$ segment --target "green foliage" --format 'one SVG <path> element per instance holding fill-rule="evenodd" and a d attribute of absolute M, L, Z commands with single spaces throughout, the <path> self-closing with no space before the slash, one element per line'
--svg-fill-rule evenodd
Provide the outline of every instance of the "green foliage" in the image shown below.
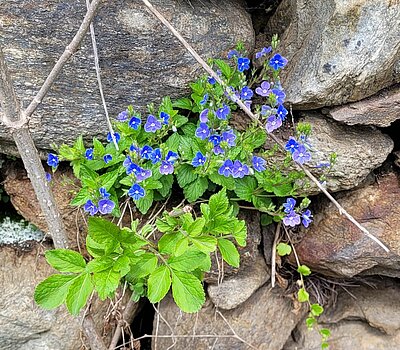
<path fill-rule="evenodd" d="M 277 252 L 279 256 L 291 255 L 292 250 L 291 246 L 285 243 L 279 243 L 276 248 L 277 248 Z"/>

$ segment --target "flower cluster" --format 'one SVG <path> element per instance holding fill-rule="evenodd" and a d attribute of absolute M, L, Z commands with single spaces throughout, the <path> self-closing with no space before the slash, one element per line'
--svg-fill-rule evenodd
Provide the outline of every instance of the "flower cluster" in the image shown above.
<path fill-rule="evenodd" d="M 84 206 L 84 211 L 89 213 L 92 216 L 99 212 L 99 213 L 104 214 L 111 214 L 115 206 L 115 204 L 110 198 L 111 195 L 107 191 L 104 187 L 99 188 L 100 197 L 97 204 L 97 205 L 91 200 L 89 199 Z"/>
<path fill-rule="evenodd" d="M 283 218 L 283 223 L 287 226 L 294 227 L 300 224 L 300 223 L 304 224 L 302 225 L 307 228 L 312 221 L 312 215 L 310 210 L 308 209 L 302 211 L 299 209 L 295 209 L 296 203 L 296 199 L 289 197 L 283 205 L 284 209 L 284 213 L 287 215 Z"/>
<path fill-rule="evenodd" d="M 285 149 L 292 154 L 292 159 L 296 162 L 300 164 L 303 164 L 311 160 L 311 155 L 309 151 L 307 149 L 307 143 L 300 143 L 294 138 L 292 137 L 291 136 L 285 146 Z"/>

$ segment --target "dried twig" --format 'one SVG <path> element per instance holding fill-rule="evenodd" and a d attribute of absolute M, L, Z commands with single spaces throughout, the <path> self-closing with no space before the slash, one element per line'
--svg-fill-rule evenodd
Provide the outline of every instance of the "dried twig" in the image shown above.
<path fill-rule="evenodd" d="M 148 0 L 142 0 L 146 7 L 167 27 L 182 44 L 203 68 L 206 72 L 225 88 L 228 94 L 232 94 L 232 93 L 223 81 L 203 59 L 199 55 L 192 47 L 182 36 L 165 18 L 158 10 L 154 8 Z M 352 217 L 332 196 L 321 184 L 309 170 L 299 163 L 295 163 L 297 167 L 304 171 L 307 176 L 328 198 L 338 209 L 340 214 L 343 215 L 363 232 L 368 237 L 379 245 L 387 252 L 389 252 L 388 247 L 372 234 Z M 265 130 L 263 125 L 251 111 L 240 99 L 236 99 L 235 101 L 246 114 L 247 116 L 264 130 Z M 268 135 L 274 140 L 282 150 L 285 150 L 284 145 L 274 134 L 270 133 Z"/>
<path fill-rule="evenodd" d="M 272 247 L 271 264 L 271 287 L 274 288 L 276 279 L 276 248 L 280 233 L 281 229 L 281 223 L 280 221 L 277 225 L 274 239 Z"/>

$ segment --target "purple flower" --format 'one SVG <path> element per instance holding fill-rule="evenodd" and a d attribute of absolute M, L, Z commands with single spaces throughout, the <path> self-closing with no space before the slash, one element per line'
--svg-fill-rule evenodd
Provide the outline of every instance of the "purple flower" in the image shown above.
<path fill-rule="evenodd" d="M 46 172 L 45 175 L 46 180 L 49 182 L 51 181 L 52 177 L 50 173 Z"/>
<path fill-rule="evenodd" d="M 248 87 L 246 86 L 242 88 L 240 95 L 241 99 L 246 100 L 250 100 L 252 98 L 253 94 L 253 91 Z"/>
<path fill-rule="evenodd" d="M 104 198 L 108 198 L 110 197 L 110 193 L 107 192 L 106 188 L 102 187 L 100 189 L 99 187 L 99 192 L 103 199 Z"/>
<path fill-rule="evenodd" d="M 118 143 L 120 139 L 120 134 L 116 132 L 114 132 L 114 136 L 116 143 Z M 112 136 L 110 131 L 109 133 L 108 131 L 107 137 L 107 141 L 111 143 L 112 142 L 113 142 Z"/>
<path fill-rule="evenodd" d="M 174 168 L 173 164 L 172 164 L 167 161 L 162 161 L 162 165 L 161 163 L 159 170 L 161 174 L 165 175 L 172 174 L 174 172 Z"/>
<path fill-rule="evenodd" d="M 223 106 L 217 109 L 215 113 L 218 119 L 223 120 L 225 120 L 228 116 L 230 113 L 230 107 L 225 104 L 223 104 Z"/>
<path fill-rule="evenodd" d="M 285 99 L 286 95 L 283 90 L 277 89 L 273 89 L 271 90 L 275 97 L 277 104 L 283 104 Z"/>
<path fill-rule="evenodd" d="M 258 172 L 261 172 L 265 170 L 266 169 L 265 167 L 266 161 L 262 158 L 257 156 L 253 156 L 252 161 L 253 168 Z"/>
<path fill-rule="evenodd" d="M 310 210 L 308 209 L 303 213 L 302 214 L 302 222 L 304 226 L 304 227 L 308 228 L 309 225 L 312 221 L 312 215 Z"/>
<path fill-rule="evenodd" d="M 57 167 L 59 163 L 59 159 L 57 155 L 50 153 L 48 155 L 47 164 L 52 167 Z"/>
<path fill-rule="evenodd" d="M 270 116 L 267 120 L 266 126 L 266 130 L 270 133 L 275 130 L 279 128 L 282 124 L 282 120 L 274 115 L 272 116 Z"/>
<path fill-rule="evenodd" d="M 146 121 L 144 128 L 146 132 L 151 132 L 153 133 L 160 129 L 161 129 L 162 126 L 160 121 L 154 116 L 153 115 L 149 115 Z"/>
<path fill-rule="evenodd" d="M 291 152 L 292 154 L 298 149 L 299 145 L 293 137 L 290 137 L 288 141 L 285 146 L 285 148 L 286 150 Z"/>
<path fill-rule="evenodd" d="M 235 57 L 239 56 L 239 54 L 237 50 L 230 50 L 227 56 L 228 59 L 232 59 L 230 58 Z"/>
<path fill-rule="evenodd" d="M 107 165 L 111 160 L 112 162 L 112 155 L 108 154 L 106 154 L 103 158 L 104 161 Z"/>
<path fill-rule="evenodd" d="M 150 158 L 152 162 L 152 164 L 155 164 L 162 160 L 162 156 L 160 148 L 156 148 L 158 149 L 154 149 L 150 157 Z"/>
<path fill-rule="evenodd" d="M 145 190 L 138 184 L 134 184 L 129 190 L 127 194 L 129 196 L 133 198 L 133 200 L 138 200 L 144 197 L 145 195 Z"/>
<path fill-rule="evenodd" d="M 287 59 L 283 57 L 279 54 L 275 54 L 270 60 L 269 65 L 271 67 L 275 70 L 285 67 L 288 61 Z"/>
<path fill-rule="evenodd" d="M 216 79 L 213 77 L 208 77 L 207 81 L 208 81 L 209 84 L 214 85 L 216 83 Z"/>
<path fill-rule="evenodd" d="M 145 159 L 150 159 L 151 157 L 152 151 L 153 153 L 153 148 L 150 146 L 146 145 L 141 149 L 140 154 L 140 156 Z"/>
<path fill-rule="evenodd" d="M 136 174 L 136 178 L 138 182 L 139 182 L 143 181 L 152 176 L 152 171 L 149 169 L 144 169 L 139 167 L 139 169 L 137 173 Z"/>
<path fill-rule="evenodd" d="M 308 152 L 307 151 L 304 145 L 299 145 L 297 149 L 293 152 L 292 157 L 294 161 L 300 164 L 303 164 L 311 160 L 311 154 Z"/>
<path fill-rule="evenodd" d="M 166 161 L 172 164 L 174 164 L 175 161 L 179 158 L 178 154 L 172 151 L 168 151 L 168 152 L 165 158 Z"/>
<path fill-rule="evenodd" d="M 228 159 L 222 164 L 223 165 L 219 168 L 218 172 L 221 176 L 222 175 L 226 177 L 230 177 L 228 176 L 232 175 L 233 164 L 232 160 Z"/>
<path fill-rule="evenodd" d="M 141 124 L 141 119 L 136 117 L 132 117 L 129 122 L 129 127 L 133 128 L 134 130 L 138 130 L 138 129 Z"/>
<path fill-rule="evenodd" d="M 256 90 L 255 90 L 258 95 L 265 97 L 269 95 L 271 91 L 270 90 L 270 86 L 269 82 L 265 81 L 264 80 L 261 84 L 261 86 L 256 88 Z"/>
<path fill-rule="evenodd" d="M 209 137 L 209 142 L 213 143 L 214 146 L 218 146 L 220 144 L 221 140 L 221 136 L 218 135 L 218 134 L 214 134 Z"/>
<path fill-rule="evenodd" d="M 93 148 L 88 148 L 90 149 L 86 149 L 85 154 L 85 158 L 88 160 L 93 160 L 94 152 Z"/>
<path fill-rule="evenodd" d="M 235 141 L 236 137 L 236 136 L 231 128 L 230 130 L 227 131 L 222 133 L 222 140 L 228 143 L 228 146 L 232 147 L 236 145 Z"/>
<path fill-rule="evenodd" d="M 238 69 L 241 73 L 242 72 L 249 69 L 250 67 L 250 62 L 249 58 L 241 57 L 239 58 L 238 59 Z"/>
<path fill-rule="evenodd" d="M 85 212 L 89 212 L 91 216 L 95 215 L 98 211 L 99 210 L 97 206 L 90 200 L 88 200 L 83 207 Z"/>
<path fill-rule="evenodd" d="M 209 96 L 207 92 L 203 97 L 204 98 L 200 101 L 200 105 L 204 105 L 208 100 Z"/>
<path fill-rule="evenodd" d="M 290 213 L 294 208 L 296 204 L 296 200 L 295 199 L 290 197 L 291 198 L 287 198 L 286 202 L 283 205 L 285 214 L 286 213 Z"/>
<path fill-rule="evenodd" d="M 221 147 L 219 144 L 218 146 L 214 146 L 213 148 L 213 152 L 215 155 L 224 154 L 225 152 Z"/>
<path fill-rule="evenodd" d="M 125 111 L 120 112 L 117 117 L 117 120 L 123 122 L 127 120 L 129 113 L 128 115 L 128 111 L 125 110 Z"/>
<path fill-rule="evenodd" d="M 295 227 L 295 226 L 300 224 L 300 215 L 295 212 L 296 211 L 292 211 L 286 215 L 283 219 L 283 223 L 287 226 Z"/>
<path fill-rule="evenodd" d="M 113 210 L 115 206 L 115 203 L 109 199 L 103 199 L 98 202 L 98 209 L 101 214 L 110 214 Z"/>
<path fill-rule="evenodd" d="M 169 114 L 166 114 L 168 113 L 162 111 L 160 114 L 160 119 L 161 119 L 163 124 L 168 125 L 168 124 L 170 118 Z"/>
<path fill-rule="evenodd" d="M 288 112 L 283 105 L 279 105 L 276 113 L 279 118 L 283 121 L 285 120 L 286 116 L 288 113 Z"/>
<path fill-rule="evenodd" d="M 208 121 L 208 117 L 209 109 L 205 109 L 200 113 L 199 118 L 201 123 L 207 123 Z"/>
<path fill-rule="evenodd" d="M 132 164 L 132 160 L 131 160 L 130 156 L 126 156 L 126 157 L 123 163 L 123 166 L 126 167 L 130 166 Z"/>
<path fill-rule="evenodd" d="M 202 152 L 197 152 L 195 156 L 192 161 L 192 165 L 195 167 L 203 166 L 205 163 L 207 159 L 208 158 L 201 153 Z"/>
<path fill-rule="evenodd" d="M 262 50 L 261 51 L 256 53 L 255 58 L 258 59 L 262 57 L 263 56 L 264 56 L 272 51 L 272 47 L 270 45 L 267 49 L 267 47 L 262 48 Z"/>
<path fill-rule="evenodd" d="M 199 139 L 205 140 L 210 134 L 210 130 L 207 124 L 205 123 L 200 123 L 199 127 L 197 128 L 195 133 L 196 137 L 201 138 Z"/>
<path fill-rule="evenodd" d="M 249 169 L 247 165 L 246 164 L 242 164 L 240 161 L 236 160 L 235 159 L 232 170 L 232 174 L 234 178 L 242 178 L 246 175 L 249 175 Z"/>

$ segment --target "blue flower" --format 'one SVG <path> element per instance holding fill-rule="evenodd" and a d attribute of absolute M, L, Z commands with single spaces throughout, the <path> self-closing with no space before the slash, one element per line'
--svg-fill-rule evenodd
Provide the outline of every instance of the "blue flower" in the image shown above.
<path fill-rule="evenodd" d="M 150 159 L 151 157 L 152 151 L 153 153 L 153 148 L 150 146 L 146 145 L 141 149 L 140 154 L 140 156 L 145 159 Z"/>
<path fill-rule="evenodd" d="M 265 170 L 266 169 L 265 167 L 266 161 L 262 158 L 257 156 L 253 156 L 252 159 L 252 163 L 253 167 L 257 172 L 261 172 Z"/>
<path fill-rule="evenodd" d="M 152 176 L 152 171 L 149 169 L 144 169 L 139 167 L 138 172 L 136 174 L 136 178 L 138 182 L 139 182 L 143 181 Z"/>
<path fill-rule="evenodd" d="M 217 135 L 218 134 L 214 134 L 209 137 L 209 142 L 213 143 L 214 146 L 218 146 L 220 144 L 221 140 L 221 136 Z"/>
<path fill-rule="evenodd" d="M 165 158 L 166 161 L 172 164 L 174 164 L 175 161 L 179 158 L 178 154 L 172 151 L 168 151 L 168 152 Z"/>
<path fill-rule="evenodd" d="M 51 153 L 49 154 L 48 155 L 47 164 L 52 167 L 57 167 L 59 163 L 59 159 L 57 155 Z"/>
<path fill-rule="evenodd" d="M 226 152 L 220 147 L 222 146 L 217 145 L 219 146 L 214 146 L 213 149 L 213 153 L 216 155 L 223 154 Z"/>
<path fill-rule="evenodd" d="M 279 105 L 276 113 L 279 118 L 283 121 L 285 120 L 286 116 L 288 113 L 288 112 L 283 105 Z"/>
<path fill-rule="evenodd" d="M 303 164 L 311 160 L 311 155 L 307 150 L 304 145 L 299 145 L 297 149 L 293 152 L 292 157 L 294 161 L 300 164 Z"/>
<path fill-rule="evenodd" d="M 139 154 L 140 150 L 141 149 L 137 146 L 133 144 L 131 144 L 131 146 L 129 148 L 130 152 L 135 152 Z"/>
<path fill-rule="evenodd" d="M 138 130 L 138 129 L 141 124 L 141 119 L 136 117 L 132 117 L 129 122 L 129 127 L 133 128 L 134 130 Z"/>
<path fill-rule="evenodd" d="M 123 166 L 126 167 L 130 166 L 132 164 L 132 160 L 131 160 L 130 156 L 126 156 L 126 157 L 123 163 Z"/>
<path fill-rule="evenodd" d="M 199 118 L 201 123 L 207 123 L 208 121 L 208 117 L 209 109 L 205 109 L 200 113 Z"/>
<path fill-rule="evenodd" d="M 266 105 L 262 105 L 261 108 L 260 114 L 264 116 L 270 111 L 271 111 L 272 108 L 270 106 Z"/>
<path fill-rule="evenodd" d="M 127 194 L 129 196 L 133 198 L 133 200 L 138 200 L 144 197 L 145 195 L 145 190 L 138 184 L 134 184 L 129 190 Z"/>
<path fill-rule="evenodd" d="M 236 160 L 235 159 L 232 170 L 232 174 L 234 178 L 242 178 L 246 175 L 249 175 L 249 169 L 247 165 L 246 164 L 242 164 L 240 161 Z"/>
<path fill-rule="evenodd" d="M 161 129 L 162 126 L 160 121 L 154 116 L 153 115 L 149 115 L 146 121 L 144 128 L 146 132 L 151 132 L 153 133 L 160 129 Z"/>
<path fill-rule="evenodd" d="M 207 124 L 205 123 L 200 123 L 199 127 L 197 128 L 195 133 L 196 137 L 201 138 L 199 139 L 205 140 L 210 134 L 210 130 Z"/>
<path fill-rule="evenodd" d="M 204 105 L 208 100 L 209 96 L 207 92 L 203 97 L 204 98 L 200 101 L 200 105 Z"/>
<path fill-rule="evenodd" d="M 296 200 L 293 198 L 289 197 L 283 205 L 284 209 L 285 207 L 284 212 L 286 213 L 290 213 L 294 208 L 296 204 Z"/>
<path fill-rule="evenodd" d="M 235 57 L 239 56 L 239 54 L 237 50 L 230 50 L 228 53 L 227 58 L 230 59 L 233 57 Z"/>
<path fill-rule="evenodd" d="M 98 202 L 99 212 L 102 214 L 110 214 L 113 210 L 115 206 L 115 204 L 112 200 L 108 199 L 103 199 Z"/>
<path fill-rule="evenodd" d="M 223 165 L 219 168 L 218 172 L 221 176 L 222 175 L 226 177 L 230 177 L 228 176 L 232 175 L 233 164 L 232 160 L 228 159 L 222 164 Z"/>
<path fill-rule="evenodd" d="M 266 81 L 263 81 L 261 84 L 261 86 L 256 88 L 256 90 L 255 90 L 258 95 L 265 97 L 269 95 L 271 91 L 270 90 L 270 83 Z"/>
<path fill-rule="evenodd" d="M 117 120 L 123 122 L 127 120 L 129 114 L 128 111 L 125 110 L 125 111 L 120 112 L 117 117 Z"/>
<path fill-rule="evenodd" d="M 52 177 L 50 173 L 46 172 L 45 175 L 46 180 L 49 182 L 51 181 Z"/>
<path fill-rule="evenodd" d="M 120 134 L 116 132 L 114 132 L 114 136 L 116 143 L 118 143 L 120 139 Z M 112 142 L 113 142 L 112 136 L 110 131 L 109 133 L 108 131 L 107 137 L 107 141 L 111 143 Z"/>
<path fill-rule="evenodd" d="M 228 146 L 232 147 L 236 145 L 235 140 L 236 140 L 236 136 L 233 131 L 232 129 L 231 129 L 227 131 L 222 133 L 222 140 L 226 142 L 227 142 Z"/>
<path fill-rule="evenodd" d="M 223 120 L 225 120 L 228 116 L 230 113 L 230 107 L 225 104 L 223 104 L 223 106 L 217 109 L 215 113 L 218 119 Z"/>
<path fill-rule="evenodd" d="M 267 120 L 266 126 L 266 130 L 270 133 L 275 130 L 279 128 L 282 124 L 282 120 L 274 115 L 271 115 Z"/>
<path fill-rule="evenodd" d="M 141 168 L 136 164 L 131 162 L 127 167 L 126 165 L 126 174 L 129 175 L 133 173 L 133 174 L 137 175 L 140 171 Z"/>
<path fill-rule="evenodd" d="M 293 137 L 290 137 L 288 141 L 285 146 L 285 149 L 293 154 L 295 150 L 297 150 L 299 146 L 299 145 Z"/>
<path fill-rule="evenodd" d="M 99 210 L 97 206 L 90 200 L 88 200 L 83 207 L 85 212 L 89 212 L 91 216 L 95 215 L 98 211 Z"/>
<path fill-rule="evenodd" d="M 241 57 L 239 58 L 238 59 L 238 69 L 241 73 L 242 72 L 249 69 L 250 67 L 250 60 L 249 58 Z"/>
<path fill-rule="evenodd" d="M 255 58 L 257 59 L 261 58 L 261 57 L 266 55 L 272 51 L 272 47 L 270 45 L 267 49 L 267 47 L 262 48 L 262 50 L 261 51 L 256 53 Z"/>
<path fill-rule="evenodd" d="M 150 158 L 152 162 L 152 164 L 155 164 L 162 160 L 162 154 L 160 148 L 156 148 L 158 149 L 154 149 L 150 157 Z"/>
<path fill-rule="evenodd" d="M 309 225 L 312 221 L 312 215 L 310 210 L 308 208 L 304 213 L 303 212 L 301 216 L 302 218 L 302 222 L 304 226 L 304 227 L 308 228 Z"/>
<path fill-rule="evenodd" d="M 216 83 L 216 79 L 213 77 L 208 77 L 207 81 L 212 85 L 214 85 Z"/>
<path fill-rule="evenodd" d="M 162 165 L 161 163 L 159 170 L 161 174 L 165 175 L 172 174 L 174 171 L 174 165 L 167 161 L 162 161 Z"/>
<path fill-rule="evenodd" d="M 108 154 L 106 154 L 103 158 L 104 161 L 107 165 L 112 159 L 112 155 Z"/>
<path fill-rule="evenodd" d="M 277 70 L 280 68 L 281 68 L 285 67 L 288 61 L 287 59 L 283 57 L 279 54 L 275 54 L 270 60 L 269 65 L 271 67 L 275 70 Z"/>
<path fill-rule="evenodd" d="M 283 223 L 287 226 L 295 227 L 295 226 L 300 224 L 300 215 L 295 212 L 296 211 L 290 211 L 283 219 Z"/>
<path fill-rule="evenodd" d="M 195 156 L 192 161 L 192 165 L 195 167 L 203 166 L 205 163 L 207 159 L 208 158 L 201 153 L 202 152 L 197 152 Z"/>
<path fill-rule="evenodd" d="M 88 160 L 93 160 L 94 152 L 93 148 L 88 148 L 90 149 L 86 149 L 85 154 L 85 158 Z"/>
<path fill-rule="evenodd" d="M 161 119 L 163 124 L 168 125 L 169 120 L 170 118 L 169 114 L 168 114 L 165 112 L 161 112 L 160 115 L 160 119 Z"/>
<path fill-rule="evenodd" d="M 103 199 L 104 198 L 109 198 L 111 196 L 110 193 L 107 192 L 106 188 L 102 187 L 99 190 L 99 192 Z"/>
<path fill-rule="evenodd" d="M 250 100 L 252 98 L 253 94 L 253 91 L 248 87 L 246 86 L 242 88 L 240 95 L 241 99 L 246 100 Z"/>
<path fill-rule="evenodd" d="M 286 95 L 283 90 L 278 89 L 272 89 L 271 91 L 275 96 L 277 104 L 283 104 L 284 102 L 285 97 L 286 99 Z"/>

